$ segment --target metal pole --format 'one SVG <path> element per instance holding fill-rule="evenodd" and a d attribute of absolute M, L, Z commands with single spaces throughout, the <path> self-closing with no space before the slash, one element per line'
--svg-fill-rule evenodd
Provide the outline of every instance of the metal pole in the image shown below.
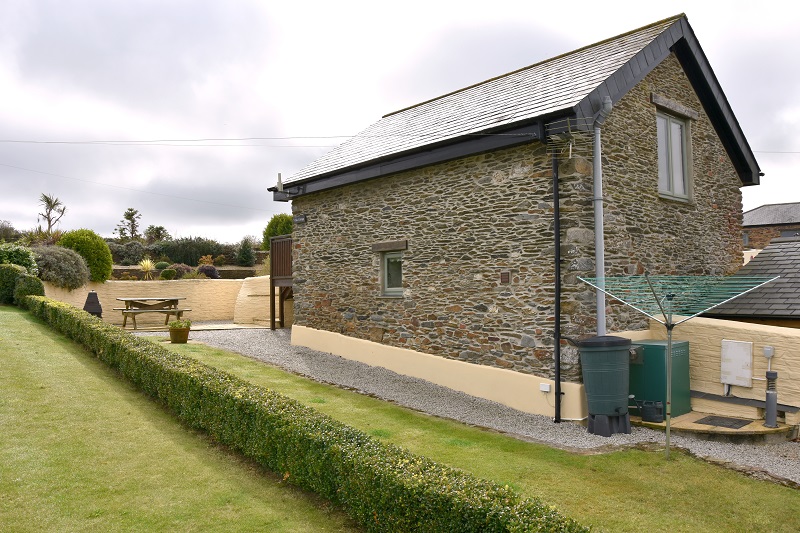
<path fill-rule="evenodd" d="M 666 423 L 665 454 L 667 461 L 670 455 L 670 438 L 671 416 L 672 376 L 672 332 L 674 325 L 672 321 L 672 301 L 675 294 L 666 294 L 667 304 L 667 332 L 666 375 L 666 404 L 665 409 L 666 413 L 665 418 Z"/>

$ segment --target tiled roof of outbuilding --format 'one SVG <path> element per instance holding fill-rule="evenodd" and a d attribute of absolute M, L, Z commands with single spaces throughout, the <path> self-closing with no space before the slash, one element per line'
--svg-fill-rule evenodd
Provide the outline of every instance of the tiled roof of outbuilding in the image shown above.
<path fill-rule="evenodd" d="M 771 282 L 710 311 L 706 315 L 781 318 L 800 318 L 800 237 L 775 239 L 735 274 L 735 276 L 781 276 L 778 280 Z"/>
<path fill-rule="evenodd" d="M 672 53 L 676 54 L 700 99 L 744 185 L 758 184 L 760 170 L 726 98 L 685 16 L 679 15 L 398 111 L 387 115 L 360 133 L 285 180 L 286 192 L 271 188 L 277 200 L 287 200 L 293 197 L 518 144 L 543 140 L 544 124 L 555 119 L 576 118 L 590 125 L 607 95 L 615 103 Z"/>
<path fill-rule="evenodd" d="M 628 33 L 515 71 L 387 115 L 360 133 L 292 176 L 287 182 L 299 180 L 458 137 L 492 129 L 572 108 L 680 17 L 674 17 Z"/>
<path fill-rule="evenodd" d="M 790 224 L 800 223 L 800 202 L 794 203 L 772 204 L 763 205 L 748 211 L 743 214 L 743 227 L 756 226 Z"/>

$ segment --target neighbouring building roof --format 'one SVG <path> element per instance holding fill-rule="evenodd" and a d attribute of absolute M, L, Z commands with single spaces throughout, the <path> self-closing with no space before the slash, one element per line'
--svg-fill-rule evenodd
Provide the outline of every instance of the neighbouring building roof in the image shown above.
<path fill-rule="evenodd" d="M 743 227 L 756 226 L 766 226 L 788 224 L 796 224 L 800 223 L 800 202 L 794 203 L 772 204 L 764 205 L 748 211 L 743 214 Z"/>
<path fill-rule="evenodd" d="M 641 28 L 386 115 L 368 128 L 284 181 L 286 193 L 271 187 L 276 200 L 288 200 L 297 195 L 326 189 L 505 147 L 544 140 L 545 124 L 569 118 L 590 126 L 606 95 L 615 103 L 674 51 L 729 155 L 744 185 L 759 183 L 760 169 L 735 117 L 685 15 L 678 15 Z"/>
<path fill-rule="evenodd" d="M 735 274 L 735 276 L 780 276 L 780 278 L 718 307 L 706 314 L 712 316 L 778 318 L 800 318 L 800 237 L 775 239 Z"/>

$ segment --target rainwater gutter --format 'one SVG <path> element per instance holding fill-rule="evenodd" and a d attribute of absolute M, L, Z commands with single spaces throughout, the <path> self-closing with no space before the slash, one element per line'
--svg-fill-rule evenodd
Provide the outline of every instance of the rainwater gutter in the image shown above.
<path fill-rule="evenodd" d="M 612 102 L 610 96 L 604 96 L 601 108 L 595 115 L 594 126 L 593 161 L 593 188 L 595 240 L 595 278 L 601 283 L 605 275 L 604 246 L 603 197 L 602 180 L 603 182 L 602 163 L 601 128 L 607 116 L 612 112 Z M 597 288 L 596 295 L 597 336 L 606 335 L 606 316 L 605 293 Z"/>

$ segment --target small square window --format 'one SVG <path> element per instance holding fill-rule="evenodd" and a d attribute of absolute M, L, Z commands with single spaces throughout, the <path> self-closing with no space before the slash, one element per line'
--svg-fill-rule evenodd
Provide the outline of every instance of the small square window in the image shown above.
<path fill-rule="evenodd" d="M 381 279 L 382 285 L 382 294 L 386 296 L 403 296 L 403 291 L 402 252 L 387 252 L 382 255 Z"/>
<path fill-rule="evenodd" d="M 661 113 L 657 113 L 658 165 L 658 187 L 661 194 L 687 200 L 690 196 L 689 183 L 687 149 L 688 138 L 686 121 Z"/>

